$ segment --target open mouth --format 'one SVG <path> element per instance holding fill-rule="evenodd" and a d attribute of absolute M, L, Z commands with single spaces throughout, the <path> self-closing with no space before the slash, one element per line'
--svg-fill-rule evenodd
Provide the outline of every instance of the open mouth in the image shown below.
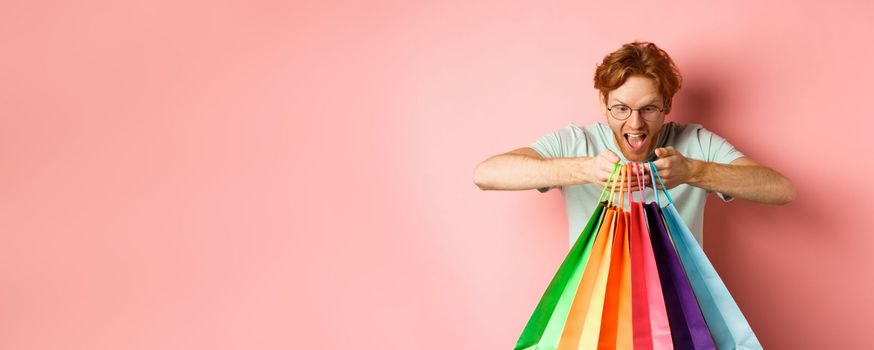
<path fill-rule="evenodd" d="M 634 151 L 638 151 L 642 149 L 647 136 L 645 133 L 624 133 L 624 137 L 630 149 Z"/>

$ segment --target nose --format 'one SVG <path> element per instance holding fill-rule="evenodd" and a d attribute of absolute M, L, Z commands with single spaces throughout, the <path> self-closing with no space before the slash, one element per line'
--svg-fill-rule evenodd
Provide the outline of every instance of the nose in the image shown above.
<path fill-rule="evenodd" d="M 627 122 L 631 128 L 635 129 L 639 129 L 645 125 L 645 122 L 641 115 L 639 110 L 632 110 Z"/>

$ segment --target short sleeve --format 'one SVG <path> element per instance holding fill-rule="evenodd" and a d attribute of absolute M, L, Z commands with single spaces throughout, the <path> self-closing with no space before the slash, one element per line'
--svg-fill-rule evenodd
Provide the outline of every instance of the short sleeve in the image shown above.
<path fill-rule="evenodd" d="M 725 139 L 718 135 L 702 127 L 698 131 L 699 141 L 706 161 L 722 164 L 728 164 L 735 160 L 745 156 Z M 732 201 L 735 198 L 719 193 L 715 193 L 726 202 Z"/>
<path fill-rule="evenodd" d="M 536 151 L 545 158 L 558 158 L 565 157 L 566 153 L 566 146 L 569 141 L 570 131 L 567 126 L 545 135 L 530 145 L 530 147 Z"/>
<path fill-rule="evenodd" d="M 698 138 L 706 161 L 722 164 L 728 164 L 735 160 L 744 156 L 740 151 L 739 151 L 725 139 L 718 135 L 704 128 L 700 128 L 698 131 Z"/>
<path fill-rule="evenodd" d="M 571 151 L 581 140 L 579 129 L 572 124 L 569 125 L 545 135 L 528 146 L 545 158 L 561 158 L 573 156 Z M 538 188 L 541 193 L 546 192 L 551 188 Z"/>

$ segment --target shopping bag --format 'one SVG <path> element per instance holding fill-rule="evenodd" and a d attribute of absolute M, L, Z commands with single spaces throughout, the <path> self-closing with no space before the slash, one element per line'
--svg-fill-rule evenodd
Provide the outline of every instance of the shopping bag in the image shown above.
<path fill-rule="evenodd" d="M 575 296 L 557 349 L 563 350 L 575 349 L 597 349 L 600 333 L 605 301 L 614 234 L 620 224 L 621 207 L 611 205 L 607 209 L 607 213 L 595 240 L 590 260 L 586 267 Z M 616 182 L 614 180 L 609 203 L 613 203 Z M 620 167 L 619 179 L 623 178 L 625 171 L 625 167 Z M 620 192 L 619 199 L 623 198 Z"/>
<path fill-rule="evenodd" d="M 616 208 L 611 207 L 606 210 L 605 222 L 601 225 L 601 229 L 598 233 L 592 249 L 592 255 L 586 267 L 575 296 L 564 327 L 559 344 L 557 348 L 562 350 L 583 348 L 590 348 L 594 349 L 597 345 L 597 338 L 600 327 L 606 283 L 607 268 L 609 267 L 610 251 L 617 218 Z"/>
<path fill-rule="evenodd" d="M 629 234 L 630 238 L 631 264 L 633 336 L 633 349 L 653 350 L 658 349 L 664 350 L 673 349 L 670 326 L 668 319 L 664 298 L 648 229 L 644 205 L 645 198 L 644 185 L 640 177 L 644 169 L 633 163 L 641 195 L 641 201 L 635 202 L 632 196 L 629 197 L 630 207 L 630 225 Z"/>
<path fill-rule="evenodd" d="M 683 267 L 716 345 L 720 349 L 761 349 L 762 347 L 746 319 L 701 247 L 694 238 L 689 229 L 677 211 L 669 194 L 665 188 L 661 178 L 654 165 L 650 162 L 650 170 L 660 182 L 669 202 L 661 211 L 668 227 Z"/>
<path fill-rule="evenodd" d="M 658 195 L 653 203 L 634 202 L 633 194 L 629 193 L 629 211 L 624 210 L 624 189 L 631 181 L 628 169 L 636 165 L 616 166 L 608 184 L 603 190 L 599 202 L 587 225 L 561 264 L 516 344 L 516 349 L 631 349 L 726 349 L 761 349 L 760 344 L 727 289 L 680 217 L 668 192 L 664 191 L 669 203 L 663 209 Z M 653 164 L 649 163 L 654 188 L 656 179 L 662 181 Z M 619 182 L 618 206 L 615 201 Z M 609 186 L 609 198 L 604 197 Z M 637 177 L 639 188 L 644 187 Z"/>
<path fill-rule="evenodd" d="M 600 332 L 597 345 L 599 349 L 631 349 L 633 342 L 631 304 L 630 256 L 628 242 L 629 213 L 620 209 L 618 215 L 611 255 L 609 272 L 606 287 Z M 618 207 L 622 209 L 622 204 Z"/>
<path fill-rule="evenodd" d="M 614 234 L 614 241 L 610 271 L 608 278 L 607 290 L 601 328 L 599 337 L 598 348 L 614 349 L 632 349 L 634 342 L 634 331 L 633 326 L 632 303 L 631 257 L 630 248 L 631 213 L 622 209 L 617 222 L 617 228 Z M 629 206 L 633 205 L 631 189 L 631 162 L 626 167 L 625 185 L 628 191 Z M 624 204 L 621 200 L 618 208 L 624 208 Z"/>
<path fill-rule="evenodd" d="M 680 349 L 715 349 L 715 345 L 689 281 L 681 263 L 663 220 L 658 195 L 655 202 L 650 202 L 645 207 L 648 225 L 651 236 L 651 240 L 656 259 L 673 341 L 674 347 Z M 654 176 L 651 175 L 654 190 L 656 189 Z"/>
<path fill-rule="evenodd" d="M 605 186 L 598 203 L 587 224 L 565 258 L 545 291 L 517 342 L 514 349 L 556 349 L 567 319 L 570 308 L 576 294 L 584 270 L 590 257 L 596 235 L 601 228 L 603 222 L 608 215 L 606 209 L 607 203 L 605 197 L 607 186 Z M 620 165 L 616 165 L 610 179 L 614 179 Z"/>
<path fill-rule="evenodd" d="M 586 226 L 562 263 L 546 290 L 516 344 L 515 349 L 555 349 L 564 326 L 572 302 L 577 290 L 582 273 L 590 257 L 595 234 L 599 229 L 604 218 L 606 202 L 599 202 Z"/>

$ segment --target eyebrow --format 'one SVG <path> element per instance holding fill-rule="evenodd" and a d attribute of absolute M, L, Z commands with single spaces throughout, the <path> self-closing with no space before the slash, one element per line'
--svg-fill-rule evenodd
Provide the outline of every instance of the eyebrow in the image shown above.
<path fill-rule="evenodd" d="M 643 106 L 656 105 L 656 102 L 658 102 L 658 99 L 654 99 L 645 104 Z M 612 98 L 612 101 L 617 102 L 620 104 L 625 105 L 627 106 L 628 105 L 624 102 L 616 98 Z"/>

